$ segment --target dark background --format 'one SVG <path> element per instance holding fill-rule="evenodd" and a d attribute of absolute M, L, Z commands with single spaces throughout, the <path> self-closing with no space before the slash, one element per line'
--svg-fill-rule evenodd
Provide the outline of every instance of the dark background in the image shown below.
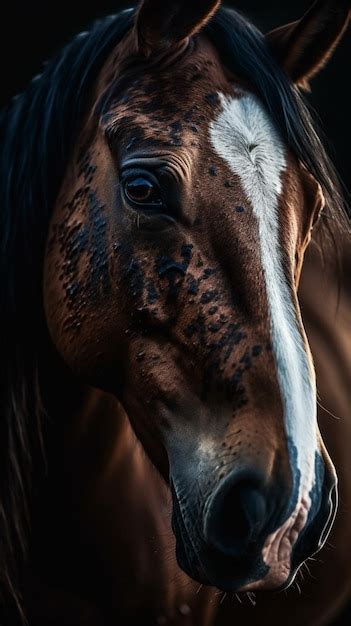
<path fill-rule="evenodd" d="M 116 12 L 132 3 L 121 0 L 109 1 L 98 0 L 82 7 L 80 2 L 70 3 L 64 2 L 34 1 L 30 2 L 11 0 L 1 12 L 0 43 L 0 106 L 4 104 L 13 96 L 24 89 L 31 78 L 40 71 L 44 60 L 51 57 L 72 37 L 77 33 L 87 29 L 93 20 L 99 17 Z M 347 187 L 351 192 L 351 172 L 349 151 L 351 146 L 351 124 L 349 119 L 351 112 L 351 27 L 325 69 L 312 83 L 312 93 L 307 96 L 310 103 L 317 113 L 320 120 L 320 126 L 327 139 L 329 150 Z M 310 6 L 312 0 L 234 0 L 223 3 L 232 6 L 245 13 L 258 27 L 265 31 L 297 18 Z M 342 616 L 336 626 L 345 626 L 351 624 L 351 617 L 349 613 Z"/>

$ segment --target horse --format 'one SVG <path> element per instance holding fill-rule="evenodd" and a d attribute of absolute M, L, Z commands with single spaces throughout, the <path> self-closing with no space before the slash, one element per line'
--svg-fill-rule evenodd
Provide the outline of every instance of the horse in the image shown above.
<path fill-rule="evenodd" d="M 317 0 L 302 18 L 264 35 L 244 17 L 215 0 L 143 0 L 135 7 L 99 21 L 60 52 L 1 115 L 1 309 L 2 357 L 0 491 L 2 624 L 40 626 L 175 625 L 284 624 L 328 625 L 347 601 L 350 590 L 351 491 L 350 442 L 349 222 L 338 180 L 301 93 L 331 56 L 349 21 L 350 2 Z M 301 596 L 294 594 L 304 567 L 308 567 Z"/>

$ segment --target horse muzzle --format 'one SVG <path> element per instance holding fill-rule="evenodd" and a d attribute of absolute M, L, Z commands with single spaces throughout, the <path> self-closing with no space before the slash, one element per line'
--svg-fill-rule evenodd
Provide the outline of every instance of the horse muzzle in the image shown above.
<path fill-rule="evenodd" d="M 241 466 L 240 470 L 233 469 L 203 501 L 199 500 L 201 491 L 186 499 L 183 495 L 186 491 L 184 482 L 179 490 L 176 478 L 172 479 L 173 508 L 172 525 L 177 541 L 177 557 L 179 565 L 189 576 L 203 584 L 214 586 L 224 591 L 278 590 L 288 587 L 292 582 L 301 564 L 324 545 L 334 520 L 337 504 L 336 475 L 325 472 L 323 482 L 312 504 L 311 498 L 300 498 L 293 504 L 291 492 L 282 480 L 269 484 L 263 475 L 255 469 Z"/>

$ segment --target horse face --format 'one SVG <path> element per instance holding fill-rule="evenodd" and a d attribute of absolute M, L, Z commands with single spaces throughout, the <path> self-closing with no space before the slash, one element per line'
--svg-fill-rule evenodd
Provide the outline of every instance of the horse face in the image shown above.
<path fill-rule="evenodd" d="M 126 41 L 111 65 L 107 65 L 96 91 L 96 101 L 107 85 L 109 93 L 88 118 L 55 207 L 47 245 L 44 296 L 48 323 L 54 343 L 74 374 L 119 396 L 135 430 L 152 461 L 170 483 L 173 496 L 173 527 L 177 540 L 177 556 L 180 566 L 194 579 L 228 590 L 270 589 L 290 584 L 298 566 L 322 545 L 332 513 L 335 475 L 317 429 L 314 370 L 297 302 L 297 283 L 305 246 L 320 205 L 318 187 L 290 154 L 258 98 L 225 71 L 212 45 L 200 35 L 194 47 L 180 47 L 147 63 L 139 59 L 126 67 L 125 56 L 132 39 Z M 111 66 L 121 79 L 110 82 Z"/>

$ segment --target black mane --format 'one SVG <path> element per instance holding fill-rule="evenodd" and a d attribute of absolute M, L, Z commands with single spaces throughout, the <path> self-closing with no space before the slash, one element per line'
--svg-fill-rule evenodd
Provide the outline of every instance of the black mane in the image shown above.
<path fill-rule="evenodd" d="M 1 320 L 2 373 L 1 377 L 0 418 L 1 453 L 0 458 L 0 583 L 5 592 L 10 592 L 20 606 L 20 600 L 16 586 L 16 564 L 25 552 L 25 539 L 28 525 L 27 506 L 30 488 L 31 460 L 40 438 L 40 419 L 43 413 L 38 379 L 40 347 L 45 329 L 41 292 L 43 255 L 50 214 L 87 107 L 92 86 L 106 58 L 132 24 L 133 10 L 97 22 L 90 32 L 81 34 L 51 62 L 46 65 L 42 74 L 33 80 L 27 91 L 16 98 L 0 116 L 1 149 L 0 214 Z M 336 175 L 314 128 L 310 115 L 299 94 L 273 57 L 262 34 L 235 11 L 220 9 L 205 30 L 221 55 L 224 63 L 248 81 L 266 107 L 288 145 L 321 185 L 330 213 L 341 220 L 343 215 L 343 204 Z"/>
<path fill-rule="evenodd" d="M 133 13 L 124 10 L 120 15 L 108 17 L 96 23 L 90 32 L 80 34 L 54 59 L 45 66 L 42 74 L 33 80 L 26 92 L 16 97 L 0 115 L 1 152 L 0 157 L 0 256 L 1 294 L 0 303 L 1 347 L 0 436 L 1 445 L 0 462 L 0 582 L 2 594 L 12 598 L 21 612 L 21 602 L 16 574 L 18 563 L 25 555 L 29 519 L 28 506 L 33 458 L 40 448 L 40 424 L 43 413 L 39 383 L 39 353 L 45 331 L 45 323 L 41 298 L 43 256 L 50 214 L 62 181 L 70 152 L 75 143 L 89 100 L 89 94 L 102 66 L 108 55 L 130 27 Z"/>

